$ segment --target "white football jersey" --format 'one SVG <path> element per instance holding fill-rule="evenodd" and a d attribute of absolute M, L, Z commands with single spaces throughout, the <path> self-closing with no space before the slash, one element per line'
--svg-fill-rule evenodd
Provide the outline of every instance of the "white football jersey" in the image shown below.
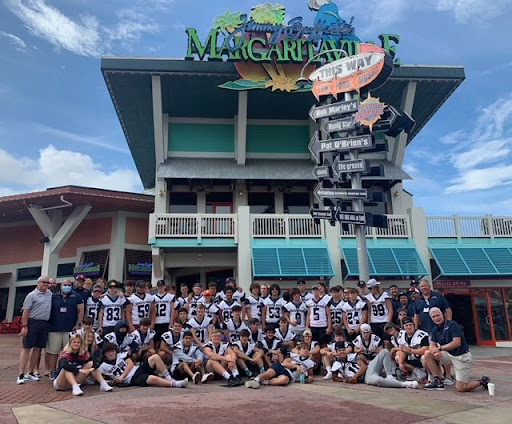
<path fill-rule="evenodd" d="M 290 319 L 296 322 L 298 324 L 295 326 L 290 325 L 291 330 L 297 333 L 301 332 L 305 330 L 306 319 L 307 307 L 304 302 L 300 302 L 298 305 L 293 302 L 288 302 L 285 306 L 286 311 L 288 311 Z"/>
<path fill-rule="evenodd" d="M 361 324 L 362 317 L 363 315 L 363 311 L 368 309 L 368 305 L 365 301 L 358 299 L 354 305 L 350 302 L 345 302 L 342 307 L 343 311 L 346 315 L 347 321 L 349 328 L 354 329 Z"/>
<path fill-rule="evenodd" d="M 345 361 L 337 360 L 332 364 L 331 370 L 334 374 L 337 372 L 339 377 L 346 378 L 350 378 L 359 372 L 360 368 L 358 363 L 358 359 L 357 354 L 353 353 L 349 353 Z"/>
<path fill-rule="evenodd" d="M 102 327 L 114 327 L 117 322 L 122 320 L 123 314 L 123 310 L 127 302 L 125 298 L 116 297 L 112 298 L 107 295 L 100 300 L 103 311 L 103 318 Z"/>
<path fill-rule="evenodd" d="M 246 308 L 250 308 L 251 318 L 257 318 L 261 321 L 262 315 L 261 317 L 261 312 L 263 305 L 263 298 L 259 297 L 254 297 L 252 294 L 247 297 L 245 301 L 246 305 Z"/>
<path fill-rule="evenodd" d="M 341 300 L 337 303 L 335 302 L 333 298 L 330 299 L 329 305 L 331 313 L 332 325 L 335 326 L 341 326 L 343 322 L 343 306 L 345 302 Z"/>
<path fill-rule="evenodd" d="M 135 330 L 135 331 L 131 333 L 133 337 L 133 339 L 140 349 L 141 348 L 146 347 L 151 341 L 154 337 L 156 331 L 149 329 L 144 338 L 142 338 L 142 336 L 139 330 Z"/>
<path fill-rule="evenodd" d="M 218 347 L 215 347 L 215 346 L 211 340 L 210 342 L 206 343 L 203 349 L 203 351 L 206 357 L 208 357 L 207 353 L 205 351 L 206 348 L 210 348 L 213 352 L 219 355 L 224 355 L 229 347 L 229 343 L 225 343 L 221 342 Z"/>
<path fill-rule="evenodd" d="M 212 326 L 213 319 L 205 315 L 203 319 L 200 323 L 197 318 L 198 317 L 194 317 L 187 322 L 189 328 L 194 331 L 197 337 L 203 344 L 209 341 L 209 330 Z"/>
<path fill-rule="evenodd" d="M 94 320 L 93 325 L 93 329 L 97 329 L 99 326 L 99 314 L 101 307 L 101 302 L 99 298 L 96 302 L 92 296 L 87 298 L 87 300 L 85 304 L 85 316 L 91 317 Z"/>
<path fill-rule="evenodd" d="M 296 336 L 294 332 L 293 333 L 290 327 L 287 330 L 284 334 L 281 331 L 280 327 L 277 327 L 275 333 L 276 338 L 280 340 L 281 342 L 285 342 L 294 341 L 296 337 Z"/>
<path fill-rule="evenodd" d="M 165 295 L 159 295 L 157 292 L 154 296 L 156 315 L 155 316 L 155 324 L 169 324 L 171 321 L 172 312 L 174 308 L 175 304 L 175 295 L 168 293 L 163 294 Z"/>
<path fill-rule="evenodd" d="M 132 317 L 132 323 L 135 325 L 140 325 L 140 320 L 144 318 L 150 318 L 150 308 L 151 304 L 155 302 L 154 296 L 149 294 L 145 293 L 143 298 L 140 297 L 136 294 L 131 295 L 127 300 L 133 305 L 131 317 Z"/>
<path fill-rule="evenodd" d="M 357 348 L 363 348 L 362 353 L 372 359 L 376 356 L 376 353 L 369 350 L 373 347 L 375 349 L 382 345 L 382 340 L 376 334 L 371 334 L 368 341 L 364 340 L 362 335 L 358 335 L 353 341 L 353 345 Z"/>
<path fill-rule="evenodd" d="M 274 299 L 269 296 L 264 301 L 264 305 L 266 308 L 266 317 L 265 322 L 273 324 L 277 323 L 283 314 L 283 309 L 287 302 L 281 298 Z"/>
<path fill-rule="evenodd" d="M 366 295 L 366 298 L 369 303 L 370 313 L 369 311 L 370 317 L 369 323 L 384 323 L 388 322 L 388 315 L 389 311 L 386 303 L 386 299 L 391 299 L 390 293 L 383 291 L 377 299 L 372 293 Z"/>
<path fill-rule="evenodd" d="M 232 308 L 236 305 L 240 306 L 241 308 L 241 305 L 237 300 L 233 299 L 231 300 L 233 301 L 229 302 L 227 300 L 223 300 L 219 303 L 218 308 L 220 309 L 224 323 L 232 318 Z"/>
<path fill-rule="evenodd" d="M 246 346 L 244 346 L 240 340 L 238 340 L 232 344 L 233 348 L 237 348 L 244 354 L 248 356 L 251 356 L 254 352 L 255 347 L 256 349 L 256 343 L 254 343 L 248 342 Z"/>
<path fill-rule="evenodd" d="M 197 315 L 196 309 L 197 309 L 198 304 L 203 302 L 205 298 L 201 295 L 197 296 L 193 295 L 192 296 L 191 298 L 187 298 L 186 305 L 187 307 L 188 305 L 188 318 L 189 320 Z"/>
<path fill-rule="evenodd" d="M 104 376 L 109 380 L 113 380 L 118 377 L 122 375 L 125 370 L 127 365 L 125 360 L 126 356 L 123 354 L 117 353 L 115 361 L 112 362 L 114 363 L 104 362 L 99 366 L 100 373 Z M 135 365 L 125 377 L 122 382 L 125 384 L 129 384 L 133 376 L 140 366 Z"/>
<path fill-rule="evenodd" d="M 310 321 L 309 323 L 310 327 L 326 327 L 328 324 L 326 306 L 327 308 L 330 300 L 330 298 L 326 295 L 317 300 L 311 299 L 306 302 L 306 306 L 310 309 Z"/>
<path fill-rule="evenodd" d="M 244 329 L 248 329 L 247 325 L 245 324 L 243 320 L 242 319 L 238 325 L 235 323 L 233 319 L 226 321 L 225 324 L 227 331 L 228 329 L 229 338 L 229 342 L 232 343 L 239 340 L 240 338 L 240 331 Z"/>

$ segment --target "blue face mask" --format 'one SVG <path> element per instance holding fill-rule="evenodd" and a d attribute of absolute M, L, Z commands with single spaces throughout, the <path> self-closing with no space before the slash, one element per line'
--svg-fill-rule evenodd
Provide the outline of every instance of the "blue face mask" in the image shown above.
<path fill-rule="evenodd" d="M 62 292 L 65 294 L 69 294 L 71 292 L 72 288 L 71 286 L 62 286 Z"/>

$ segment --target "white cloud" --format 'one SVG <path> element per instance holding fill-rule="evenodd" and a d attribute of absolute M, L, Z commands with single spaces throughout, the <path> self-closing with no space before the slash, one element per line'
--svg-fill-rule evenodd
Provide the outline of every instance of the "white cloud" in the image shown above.
<path fill-rule="evenodd" d="M 148 14 L 157 11 L 165 11 L 173 1 L 151 0 L 146 6 L 142 3 L 138 6 L 117 12 L 118 21 L 111 25 L 102 24 L 96 17 L 88 13 L 82 14 L 77 20 L 66 15 L 55 7 L 48 5 L 45 0 L 6 0 L 8 8 L 19 18 L 33 35 L 44 39 L 59 49 L 67 50 L 78 55 L 96 57 L 111 51 L 120 45 L 124 48 L 128 48 L 132 44 L 140 40 L 143 34 L 155 32 L 159 29 Z"/>
<path fill-rule="evenodd" d="M 501 15 L 510 5 L 510 0 L 434 0 L 436 10 L 441 11 L 452 12 L 455 18 L 458 23 L 467 23 L 473 21 L 481 21 L 490 19 Z"/>
<path fill-rule="evenodd" d="M 14 45 L 17 50 L 23 50 L 27 48 L 26 44 L 22 39 L 17 36 L 13 34 L 4 32 L 5 31 L 0 31 L 0 36 L 5 38 L 13 45 Z"/>
<path fill-rule="evenodd" d="M 35 159 L 24 157 L 16 157 L 0 148 L 0 195 L 6 195 L 43 190 L 49 187 L 69 185 L 75 185 L 123 191 L 140 192 L 142 188 L 138 174 L 130 169 L 116 169 L 105 171 L 101 169 L 101 165 L 89 156 L 84 154 L 67 150 L 59 150 L 51 145 L 39 151 L 39 157 Z"/>
<path fill-rule="evenodd" d="M 512 184 L 512 156 L 512 92 L 476 112 L 476 121 L 473 127 L 457 131 L 447 135 L 442 139 L 451 141 L 456 140 L 449 154 L 450 161 L 458 175 L 449 181 L 450 185 L 446 188 L 445 193 L 452 193 L 489 189 Z"/>
<path fill-rule="evenodd" d="M 129 150 L 125 147 L 115 146 L 101 140 L 104 140 L 99 137 L 95 137 L 78 134 L 50 127 L 45 125 L 39 124 L 35 124 L 35 129 L 46 134 L 49 134 L 75 143 L 86 144 L 95 146 L 103 148 L 109 150 L 128 154 Z"/>

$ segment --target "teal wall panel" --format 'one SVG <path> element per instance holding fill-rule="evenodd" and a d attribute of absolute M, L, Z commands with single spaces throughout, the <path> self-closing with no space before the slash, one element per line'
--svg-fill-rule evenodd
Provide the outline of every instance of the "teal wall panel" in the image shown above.
<path fill-rule="evenodd" d="M 309 126 L 305 125 L 296 126 L 284 125 L 247 125 L 247 145 L 246 149 L 247 153 L 309 153 L 308 146 L 310 140 L 309 131 Z"/>
<path fill-rule="evenodd" d="M 171 152 L 208 152 L 233 153 L 235 148 L 234 124 L 213 124 L 169 123 L 168 132 L 168 150 Z"/>

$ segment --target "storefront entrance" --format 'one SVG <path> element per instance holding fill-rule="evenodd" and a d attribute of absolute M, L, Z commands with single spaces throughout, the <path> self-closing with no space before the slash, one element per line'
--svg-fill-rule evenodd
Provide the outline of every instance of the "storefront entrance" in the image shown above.
<path fill-rule="evenodd" d="M 459 289 L 451 289 L 446 288 L 440 290 L 446 297 L 449 302 L 453 312 L 453 319 L 463 326 L 468 343 L 482 345 L 495 346 L 497 341 L 512 341 L 511 332 L 511 325 L 510 318 L 512 310 L 512 289 L 508 288 L 489 288 L 481 289 L 477 288 Z"/>

